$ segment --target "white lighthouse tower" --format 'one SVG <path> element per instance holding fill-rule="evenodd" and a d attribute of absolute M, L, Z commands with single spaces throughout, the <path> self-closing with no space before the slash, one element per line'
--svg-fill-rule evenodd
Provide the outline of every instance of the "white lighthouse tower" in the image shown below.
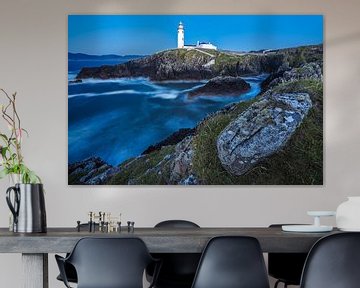
<path fill-rule="evenodd" d="M 178 28 L 178 48 L 184 48 L 184 28 L 182 22 L 180 22 Z"/>

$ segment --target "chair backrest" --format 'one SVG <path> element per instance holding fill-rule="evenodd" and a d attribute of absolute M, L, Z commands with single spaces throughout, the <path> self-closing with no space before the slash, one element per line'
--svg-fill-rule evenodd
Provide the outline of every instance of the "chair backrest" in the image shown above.
<path fill-rule="evenodd" d="M 192 287 L 193 288 L 268 288 L 269 284 L 265 264 L 260 245 L 256 238 L 244 236 L 221 236 L 210 239 L 202 255 L 196 275 Z"/>
<path fill-rule="evenodd" d="M 348 233 L 343 233 L 335 234 L 321 238 L 312 248 L 306 261 L 301 281 L 301 288 L 356 288 L 360 287 L 360 232 L 350 232 Z"/>
<path fill-rule="evenodd" d="M 141 239 L 135 238 L 81 238 L 77 243 L 67 260 L 70 263 L 75 267 L 78 279 L 78 288 L 89 288 L 93 287 L 110 288 L 143 288 L 143 274 L 145 269 L 153 260 L 149 253 L 145 244 Z"/>
<path fill-rule="evenodd" d="M 308 253 L 268 253 L 268 271 L 269 275 L 286 283 L 290 285 L 299 285 L 300 283 L 301 276 L 306 258 Z M 271 224 L 268 228 L 281 228 L 282 225 L 295 225 L 293 224 Z"/>
<path fill-rule="evenodd" d="M 157 228 L 200 228 L 200 226 L 193 222 L 186 220 L 168 220 L 160 222 L 153 227 Z"/>
<path fill-rule="evenodd" d="M 170 282 L 177 282 L 189 283 L 191 286 L 200 258 L 201 254 L 191 253 L 182 253 L 178 254 L 170 253 L 164 253 L 160 254 L 156 254 L 156 258 L 162 259 L 162 267 L 158 278 L 159 286 L 163 281 Z M 157 223 L 154 228 L 169 228 L 173 229 L 180 228 L 200 228 L 200 226 L 193 222 L 186 220 L 168 220 Z"/>

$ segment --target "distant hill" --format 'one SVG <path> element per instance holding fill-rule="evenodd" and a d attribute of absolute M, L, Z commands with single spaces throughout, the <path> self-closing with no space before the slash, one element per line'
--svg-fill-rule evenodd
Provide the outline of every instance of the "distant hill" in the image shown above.
<path fill-rule="evenodd" d="M 68 55 L 68 60 L 103 60 L 116 59 L 127 60 L 144 57 L 143 55 L 122 55 L 124 56 L 112 54 L 104 55 L 92 55 L 81 53 L 73 53 L 69 52 Z"/>

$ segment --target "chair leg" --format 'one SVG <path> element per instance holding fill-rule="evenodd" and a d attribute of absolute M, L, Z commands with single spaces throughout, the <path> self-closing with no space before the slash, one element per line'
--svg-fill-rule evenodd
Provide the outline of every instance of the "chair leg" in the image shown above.
<path fill-rule="evenodd" d="M 280 280 L 277 280 L 274 285 L 274 288 L 277 288 L 280 283 L 284 283 L 284 286 L 282 287 L 287 288 L 288 286 L 288 284 L 287 283 Z"/>

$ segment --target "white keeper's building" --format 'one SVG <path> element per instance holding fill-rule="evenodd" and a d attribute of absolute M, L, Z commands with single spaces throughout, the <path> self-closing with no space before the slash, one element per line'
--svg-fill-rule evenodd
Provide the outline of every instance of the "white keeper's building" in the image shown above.
<path fill-rule="evenodd" d="M 217 50 L 217 47 L 209 42 L 202 42 L 198 41 L 196 45 L 185 45 L 184 27 L 182 22 L 180 22 L 178 26 L 177 33 L 178 31 L 178 46 L 177 48 L 181 49 L 186 48 L 184 49 L 189 49 L 200 48 L 212 50 Z"/>

